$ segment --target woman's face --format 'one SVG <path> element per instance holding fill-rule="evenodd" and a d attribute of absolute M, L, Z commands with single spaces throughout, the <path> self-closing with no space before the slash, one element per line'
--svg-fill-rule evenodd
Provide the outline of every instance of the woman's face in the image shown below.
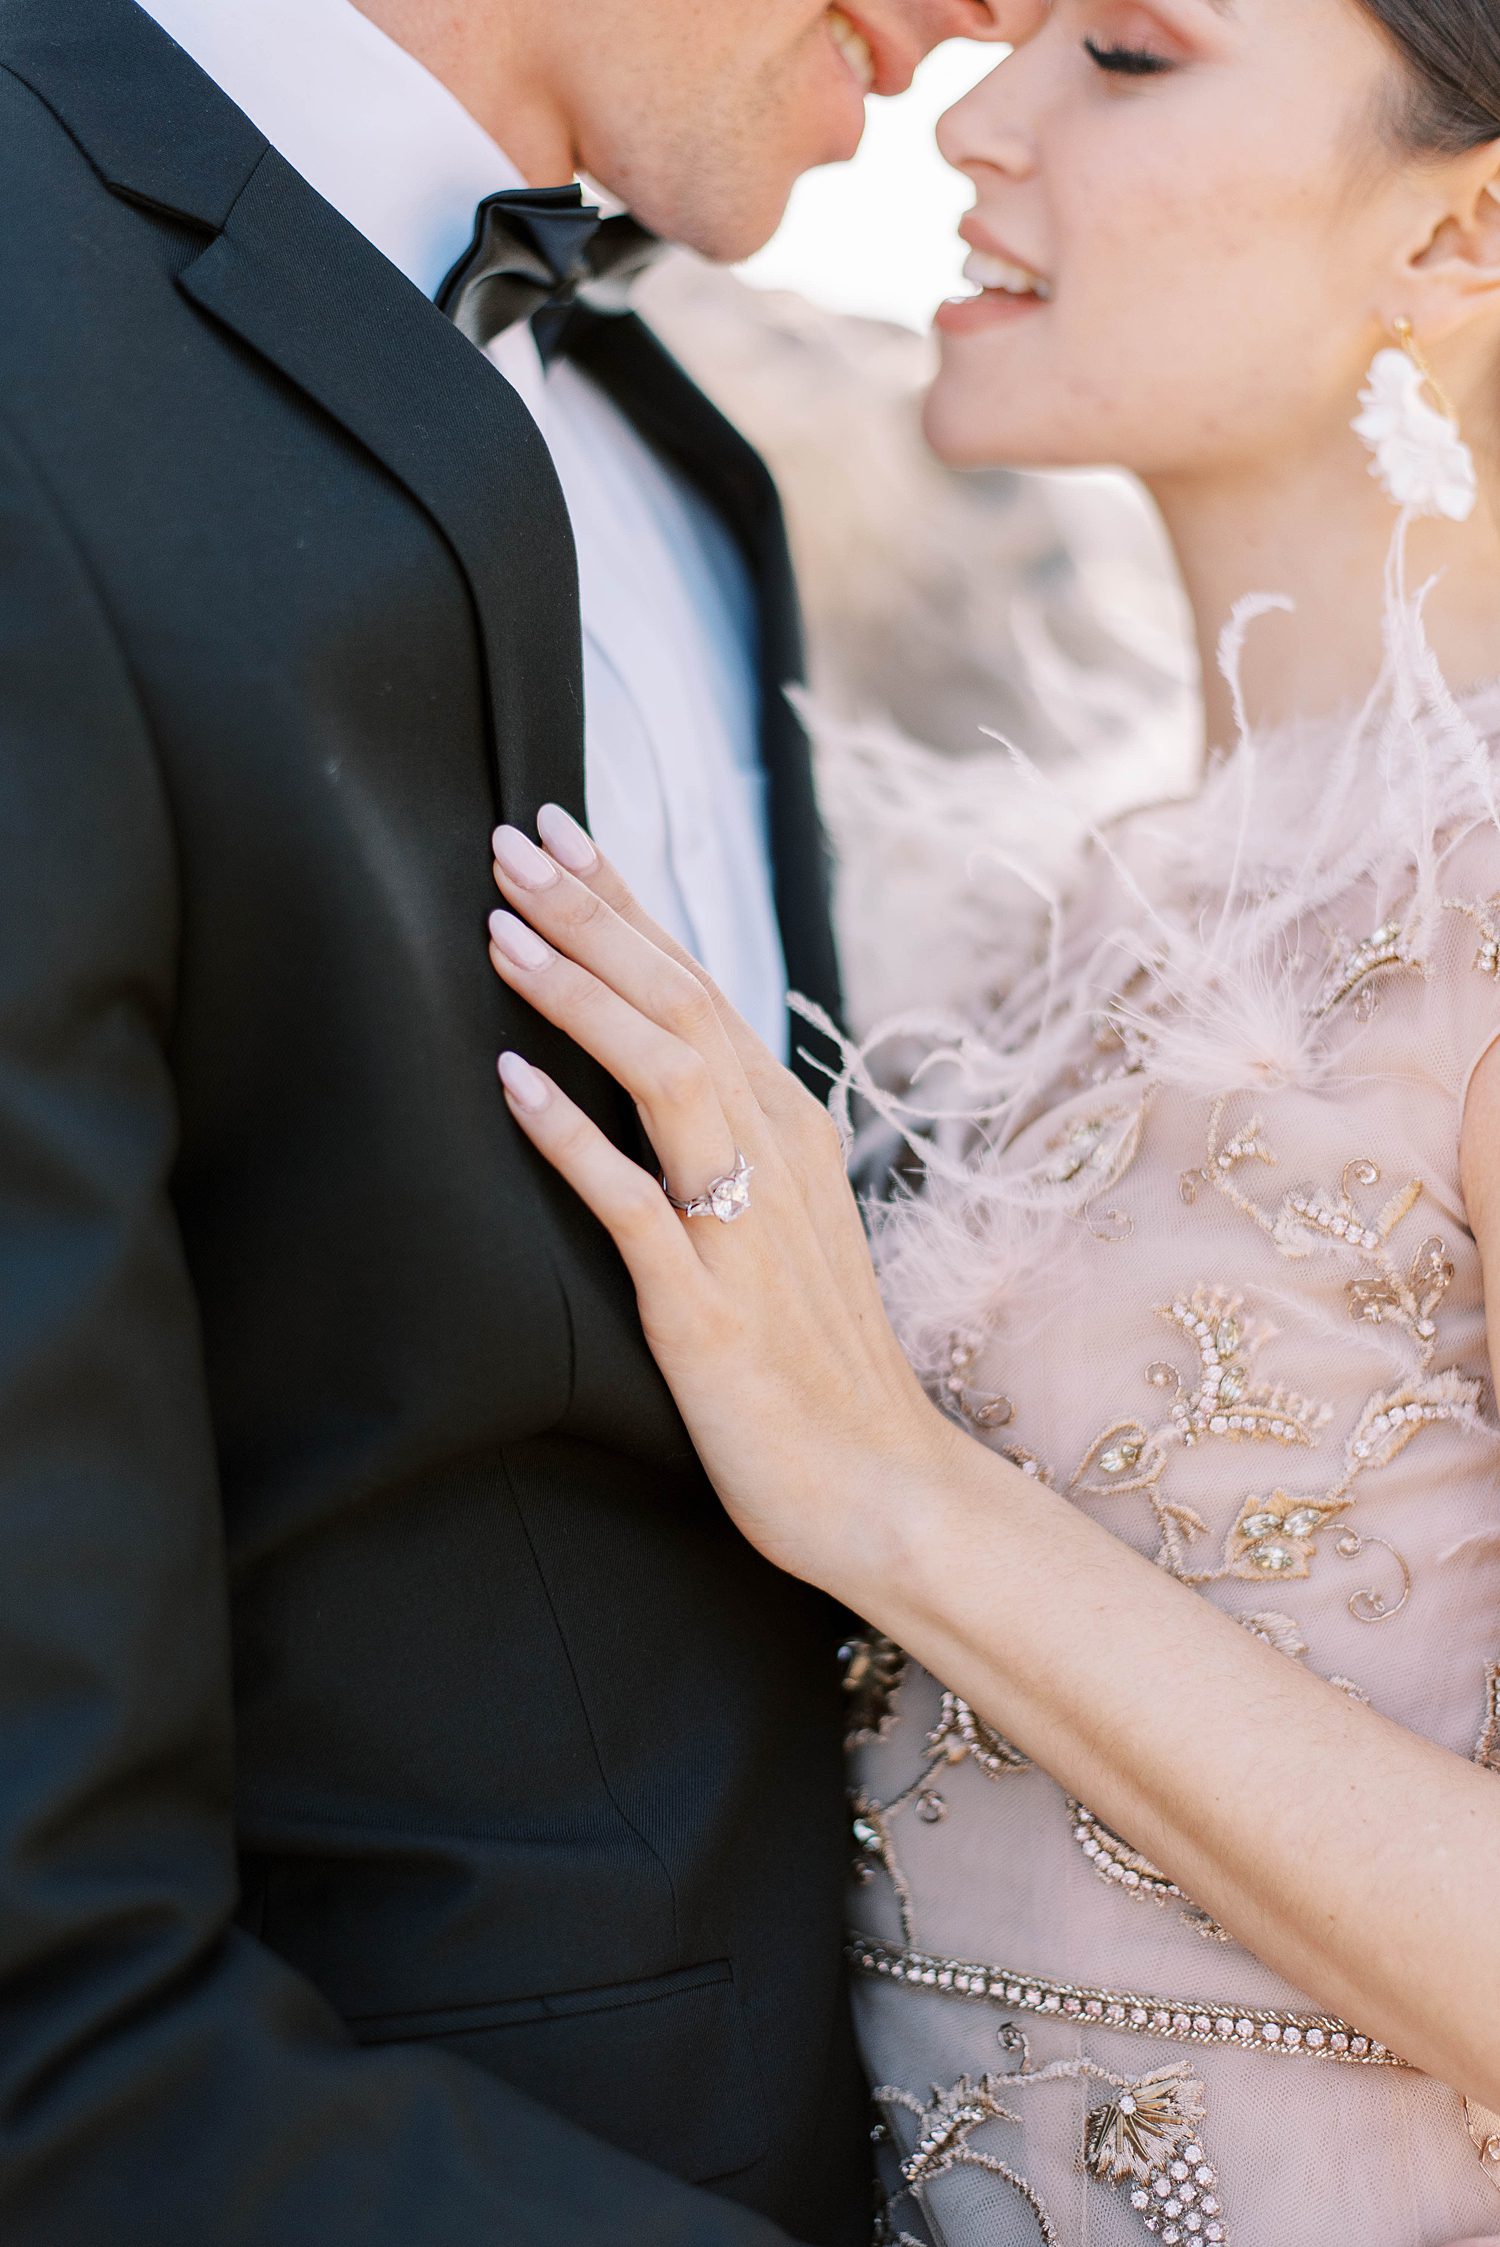
<path fill-rule="evenodd" d="M 1152 480 L 1261 466 L 1273 449 L 1292 461 L 1354 418 L 1361 376 L 1401 302 L 1393 302 L 1404 258 L 1419 254 L 1430 200 L 1419 193 L 1420 169 L 1395 155 L 1380 130 L 1403 88 L 1400 62 L 1356 0 L 1055 0 L 1033 35 L 942 122 L 943 154 L 974 181 L 978 197 L 961 230 L 976 254 L 970 278 L 1003 284 L 941 313 L 942 369 L 928 405 L 927 432 L 939 454 L 957 465 L 1123 465 Z M 1003 293 L 1033 280 L 1037 294 Z"/>

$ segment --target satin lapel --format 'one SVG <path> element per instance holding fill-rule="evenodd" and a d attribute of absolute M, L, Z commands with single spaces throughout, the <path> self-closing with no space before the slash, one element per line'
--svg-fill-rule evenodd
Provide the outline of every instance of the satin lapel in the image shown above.
<path fill-rule="evenodd" d="M 422 504 L 457 556 L 471 591 L 487 671 L 497 805 L 523 822 L 550 796 L 584 812 L 582 667 L 575 552 L 565 504 L 546 446 L 513 390 L 421 295 L 268 146 L 263 136 L 133 0 L 4 0 L 0 8 L 0 66 L 9 67 L 49 105 L 109 185 L 127 198 L 187 218 L 211 237 L 179 286 L 353 435 Z"/>
<path fill-rule="evenodd" d="M 584 794 L 582 668 L 575 551 L 565 504 L 545 443 L 518 397 L 474 347 L 272 151 L 251 175 L 222 232 L 180 279 L 183 291 L 281 371 L 367 448 L 415 496 L 443 532 L 467 574 L 486 657 L 500 807 L 508 818 L 529 823 L 542 802 L 557 796 L 581 815 Z"/>
<path fill-rule="evenodd" d="M 727 522 L 742 547 L 756 587 L 760 624 L 759 664 L 762 694 L 762 749 L 769 785 L 770 829 L 778 914 L 791 985 L 839 1019 L 841 1010 L 839 971 L 831 923 L 829 854 L 817 804 L 809 745 L 784 690 L 805 676 L 800 612 L 780 502 L 773 479 L 757 453 L 689 378 L 638 318 L 579 313 L 569 333 L 569 354 L 612 398 L 646 439 L 702 491 Z M 828 1059 L 829 1049 L 798 1021 L 793 1043 Z M 827 1078 L 807 1069 L 808 1082 L 826 1090 Z"/>

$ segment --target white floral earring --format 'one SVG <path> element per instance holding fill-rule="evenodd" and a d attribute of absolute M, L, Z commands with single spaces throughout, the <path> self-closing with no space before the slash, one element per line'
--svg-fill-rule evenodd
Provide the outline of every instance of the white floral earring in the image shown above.
<path fill-rule="evenodd" d="M 1443 517 L 1461 524 L 1473 515 L 1480 493 L 1473 455 L 1462 436 L 1458 418 L 1426 359 L 1409 320 L 1403 317 L 1394 324 L 1401 348 L 1385 348 L 1376 356 L 1360 399 L 1362 411 L 1352 426 L 1373 454 L 1372 471 L 1394 503 L 1412 515 Z"/>

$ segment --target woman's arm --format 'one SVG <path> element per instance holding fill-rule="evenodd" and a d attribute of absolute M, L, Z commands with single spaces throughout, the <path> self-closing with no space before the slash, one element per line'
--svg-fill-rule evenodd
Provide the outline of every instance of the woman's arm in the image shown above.
<path fill-rule="evenodd" d="M 1265 1646 L 1074 1508 L 962 1434 L 922 1395 L 885 1320 L 831 1130 L 816 1103 L 773 1063 L 702 976 L 649 927 L 608 868 L 553 821 L 545 828 L 578 879 L 497 838 L 500 887 L 551 944 L 527 965 L 509 919 L 497 918 L 491 955 L 504 979 L 591 1051 L 631 1090 L 677 1194 L 698 1194 L 743 1151 L 756 1167 L 752 1212 L 738 1225 L 679 1221 L 651 1177 L 616 1151 L 549 1081 L 506 1062 L 512 1113 L 613 1234 L 636 1280 L 645 1328 L 715 1483 L 738 1524 L 777 1563 L 820 1584 L 884 1630 L 1162 1868 L 1254 1954 L 1323 2006 L 1488 2107 L 1500 2107 L 1500 1787 L 1492 1776 L 1387 1721 Z M 1500 1265 L 1500 1066 L 1477 1077 L 1467 1139 L 1492 1269 Z"/>

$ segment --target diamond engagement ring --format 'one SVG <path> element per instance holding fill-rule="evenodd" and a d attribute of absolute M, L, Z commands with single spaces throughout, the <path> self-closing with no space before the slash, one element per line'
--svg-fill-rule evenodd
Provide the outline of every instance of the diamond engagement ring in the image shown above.
<path fill-rule="evenodd" d="M 744 1215 L 751 1206 L 750 1181 L 753 1175 L 753 1167 L 742 1153 L 738 1152 L 734 1171 L 713 1181 L 703 1195 L 684 1201 L 674 1196 L 665 1177 L 661 1179 L 662 1189 L 673 1209 L 686 1218 L 711 1217 L 724 1224 L 731 1224 Z"/>

